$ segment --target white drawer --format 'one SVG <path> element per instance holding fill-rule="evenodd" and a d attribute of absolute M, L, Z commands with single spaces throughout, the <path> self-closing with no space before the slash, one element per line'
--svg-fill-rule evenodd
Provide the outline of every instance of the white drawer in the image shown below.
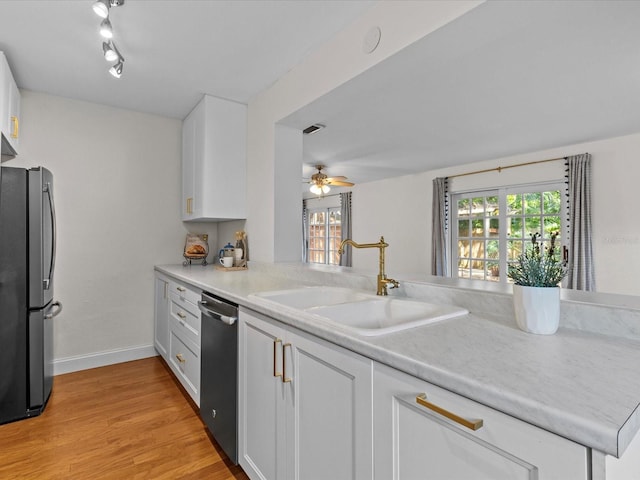
<path fill-rule="evenodd" d="M 458 463 L 469 462 L 470 468 L 479 470 L 472 478 L 505 478 L 495 473 L 487 476 L 485 467 L 492 455 L 515 468 L 506 478 L 535 478 L 541 480 L 587 479 L 588 473 L 589 453 L 587 448 L 481 404 L 421 380 L 376 363 L 374 369 L 374 414 L 378 436 L 375 452 L 377 479 L 411 478 L 411 476 L 395 476 L 391 473 L 416 466 L 426 468 L 431 463 L 432 472 L 438 471 L 435 464 L 446 461 L 447 456 L 442 451 L 454 457 L 459 456 Z M 482 418 L 483 425 L 474 431 L 458 423 Z M 401 449 L 395 458 L 391 454 L 395 449 L 408 444 L 419 454 L 411 456 L 412 450 Z M 425 396 L 432 408 L 420 405 L 417 401 L 417 396 Z M 454 471 L 456 460 L 441 468 L 448 471 Z M 451 413 L 463 418 L 453 419 L 447 416 Z M 452 475 L 446 478 L 461 478 Z"/>
<path fill-rule="evenodd" d="M 176 330 L 180 332 L 182 336 L 188 338 L 200 348 L 201 342 L 200 338 L 201 324 L 201 319 L 198 307 L 186 301 L 181 301 L 177 299 L 171 293 L 170 310 L 170 315 L 171 321 L 170 326 L 171 330 Z"/>
<path fill-rule="evenodd" d="M 177 297 L 182 300 L 186 300 L 192 304 L 196 305 L 201 298 L 201 291 L 182 283 L 178 282 L 174 280 L 170 280 L 169 285 L 169 291 Z"/>
<path fill-rule="evenodd" d="M 200 402 L 200 349 L 195 347 L 188 342 L 183 341 L 173 330 L 170 337 L 170 355 L 169 359 L 172 369 L 183 386 L 191 396 L 195 403 L 199 406 Z"/>

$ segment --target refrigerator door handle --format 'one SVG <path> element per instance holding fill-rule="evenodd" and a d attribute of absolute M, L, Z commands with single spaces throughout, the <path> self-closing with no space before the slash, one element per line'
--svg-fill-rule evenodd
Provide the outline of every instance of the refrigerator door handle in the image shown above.
<path fill-rule="evenodd" d="M 61 313 L 63 308 L 61 302 L 57 301 L 54 301 L 51 305 L 52 308 L 57 306 L 57 310 L 53 312 L 49 313 L 44 316 L 45 319 L 51 319 Z"/>
<path fill-rule="evenodd" d="M 52 224 L 52 239 L 51 258 L 48 278 L 43 280 L 44 289 L 49 289 L 54 273 L 55 266 L 56 248 L 56 239 L 57 235 L 56 220 L 55 208 L 52 194 L 51 189 L 51 184 L 47 182 L 43 189 L 47 194 L 50 208 Z"/>

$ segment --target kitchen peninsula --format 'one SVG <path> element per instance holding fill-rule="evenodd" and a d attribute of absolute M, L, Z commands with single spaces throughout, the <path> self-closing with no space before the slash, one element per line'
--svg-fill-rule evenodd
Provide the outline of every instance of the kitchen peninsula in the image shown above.
<path fill-rule="evenodd" d="M 249 318 L 262 318 L 341 348 L 373 362 L 374 412 L 380 393 L 376 393 L 376 383 L 386 376 L 409 382 L 428 382 L 436 397 L 454 395 L 457 402 L 472 402 L 474 411 L 482 411 L 485 417 L 485 431 L 491 431 L 491 425 L 506 424 L 513 443 L 518 441 L 518 425 L 525 431 L 532 428 L 522 439 L 542 434 L 540 445 L 547 444 L 561 455 L 546 470 L 540 466 L 540 478 L 629 478 L 615 475 L 618 466 L 636 461 L 640 447 L 637 433 L 640 428 L 640 377 L 634 372 L 640 360 L 640 342 L 638 332 L 640 306 L 627 297 L 628 304 L 616 307 L 575 299 L 563 299 L 561 328 L 555 336 L 530 335 L 518 330 L 512 318 L 511 296 L 507 290 L 483 291 L 462 288 L 444 279 L 401 280 L 399 294 L 467 308 L 471 314 L 427 326 L 376 337 L 364 337 L 350 332 L 307 312 L 275 304 L 254 295 L 259 292 L 296 288 L 304 284 L 342 286 L 375 292 L 375 277 L 340 268 L 294 264 L 267 264 L 253 263 L 248 271 L 228 273 L 209 268 L 166 265 L 156 267 L 156 275 L 164 275 L 238 303 Z M 585 330 L 590 324 L 587 317 L 609 321 L 627 332 L 627 338 Z M 526 476 L 536 468 L 524 462 L 523 471 Z M 374 448 L 376 472 L 383 470 Z M 478 442 L 493 442 L 495 438 L 479 438 Z M 635 324 L 635 332 L 628 329 Z M 603 295 L 595 299 L 606 300 Z"/>

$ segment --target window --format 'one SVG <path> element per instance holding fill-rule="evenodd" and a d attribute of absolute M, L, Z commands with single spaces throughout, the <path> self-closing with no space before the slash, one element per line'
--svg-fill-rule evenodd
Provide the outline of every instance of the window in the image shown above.
<path fill-rule="evenodd" d="M 339 206 L 338 207 L 309 210 L 308 215 L 308 254 L 307 258 L 310 263 L 316 263 L 338 265 L 340 260 L 337 252 L 341 241 L 341 214 Z"/>
<path fill-rule="evenodd" d="M 544 185 L 521 187 L 509 187 L 493 190 L 457 194 L 453 194 L 452 231 L 453 272 L 455 277 L 477 279 L 499 282 L 507 282 L 508 263 L 516 259 L 527 247 L 533 233 L 539 233 L 542 241 L 548 244 L 552 234 L 559 234 L 556 244 L 556 253 L 560 254 L 562 244 L 566 242 L 564 238 L 565 232 L 563 223 L 567 206 L 562 184 L 544 184 Z"/>

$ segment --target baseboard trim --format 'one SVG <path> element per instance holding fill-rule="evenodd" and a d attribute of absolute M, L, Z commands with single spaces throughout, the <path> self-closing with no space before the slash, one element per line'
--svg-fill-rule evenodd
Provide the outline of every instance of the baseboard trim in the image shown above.
<path fill-rule="evenodd" d="M 53 361 L 53 376 L 67 373 L 94 368 L 151 357 L 158 355 L 153 345 L 147 345 L 135 347 L 99 352 L 83 355 L 58 359 Z"/>

